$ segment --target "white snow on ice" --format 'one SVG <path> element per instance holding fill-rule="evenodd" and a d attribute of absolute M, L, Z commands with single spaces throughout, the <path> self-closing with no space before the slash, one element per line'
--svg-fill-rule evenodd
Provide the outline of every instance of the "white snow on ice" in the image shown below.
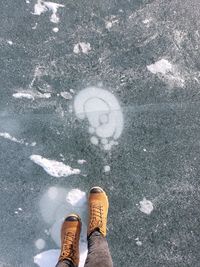
<path fill-rule="evenodd" d="M 150 215 L 154 208 L 153 207 L 153 203 L 149 200 L 148 200 L 145 198 L 143 198 L 143 200 L 139 202 L 140 206 L 139 208 L 141 212 L 146 213 L 144 214 Z"/>
<path fill-rule="evenodd" d="M 13 42 L 10 40 L 9 40 L 6 42 L 10 45 L 13 45 Z"/>
<path fill-rule="evenodd" d="M 108 21 L 107 19 L 105 22 L 105 28 L 109 30 L 113 27 L 113 25 L 119 22 L 117 18 L 116 20 L 116 16 L 111 16 Z"/>
<path fill-rule="evenodd" d="M 69 203 L 73 206 L 80 207 L 83 205 L 83 200 L 87 199 L 86 198 L 86 193 L 81 191 L 78 189 L 72 189 L 67 195 L 66 199 L 68 203 Z"/>
<path fill-rule="evenodd" d="M 59 248 L 60 246 L 60 232 L 62 223 L 64 218 L 71 213 L 78 213 L 82 220 L 82 228 L 80 242 L 80 262 L 79 267 L 83 267 L 87 256 L 87 206 L 87 202 L 86 193 L 78 189 L 67 190 L 67 189 L 59 187 L 50 187 L 43 195 L 40 202 L 40 211 L 45 222 L 51 227 L 49 232 L 51 237 Z M 60 253 L 60 249 L 55 249 L 53 250 L 45 251 L 39 254 L 34 257 L 34 261 L 38 266 L 43 267 L 55 267 L 59 257 Z"/>
<path fill-rule="evenodd" d="M 109 165 L 105 165 L 107 166 L 104 166 L 104 172 L 110 172 L 111 169 Z"/>
<path fill-rule="evenodd" d="M 184 86 L 185 81 L 181 76 L 178 70 L 177 71 L 177 67 L 172 64 L 167 60 L 166 59 L 162 59 L 150 65 L 147 65 L 147 68 L 151 73 L 159 75 L 163 75 L 160 77 L 164 77 L 168 82 L 172 84 L 175 83 L 182 87 L 183 86 Z"/>
<path fill-rule="evenodd" d="M 23 144 L 27 146 L 35 146 L 36 144 L 36 142 L 34 142 L 30 144 L 26 142 L 22 139 L 18 139 L 10 135 L 9 133 L 5 132 L 0 132 L 0 137 L 7 139 L 16 143 Z"/>
<path fill-rule="evenodd" d="M 169 72 L 172 71 L 172 65 L 169 61 L 165 59 L 162 59 L 158 61 L 151 65 L 149 65 L 148 64 L 147 69 L 154 74 L 160 73 L 164 75 Z"/>
<path fill-rule="evenodd" d="M 87 163 L 87 161 L 83 159 L 81 159 L 77 161 L 79 163 L 77 164 L 84 165 L 82 164 Z"/>
<path fill-rule="evenodd" d="M 82 53 L 86 54 L 90 53 L 88 52 L 91 51 L 91 47 L 90 43 L 80 42 L 74 45 L 73 53 L 74 52 L 76 54 L 78 54 L 82 52 Z"/>
<path fill-rule="evenodd" d="M 45 12 L 50 11 L 52 12 L 52 14 L 50 18 L 50 21 L 53 23 L 57 23 L 59 22 L 59 18 L 57 14 L 58 8 L 64 7 L 64 5 L 52 2 L 46 2 L 42 0 L 38 0 L 34 7 L 34 13 L 32 14 L 36 15 L 40 15 Z"/>
<path fill-rule="evenodd" d="M 136 240 L 136 245 L 138 246 L 142 246 L 142 243 L 139 239 L 139 238 L 134 239 Z"/>
<path fill-rule="evenodd" d="M 0 136 L 1 137 L 2 137 L 9 140 L 17 143 L 24 144 L 24 140 L 19 140 L 12 136 L 8 133 L 4 132 L 3 134 L 1 131 Z"/>
<path fill-rule="evenodd" d="M 52 29 L 53 31 L 53 32 L 57 33 L 59 30 L 60 29 L 56 27 Z"/>
<path fill-rule="evenodd" d="M 60 93 L 61 97 L 62 97 L 67 100 L 68 100 L 72 99 L 72 95 L 68 92 L 62 92 Z"/>
<path fill-rule="evenodd" d="M 34 100 L 38 98 L 39 99 L 43 99 L 41 98 L 47 99 L 51 97 L 51 94 L 49 93 L 42 93 L 44 94 L 37 92 L 39 93 L 37 93 L 30 91 L 26 92 L 24 91 L 20 91 L 22 92 L 15 93 L 14 92 L 13 97 L 19 99 L 25 98 L 30 100 Z"/>
<path fill-rule="evenodd" d="M 80 174 L 80 170 L 78 169 L 74 169 L 67 165 L 66 165 L 62 162 L 57 161 L 48 159 L 43 157 L 39 155 L 31 155 L 30 158 L 32 161 L 40 166 L 50 175 L 56 177 L 65 177 L 76 174 Z"/>
<path fill-rule="evenodd" d="M 34 100 L 34 97 L 29 93 L 17 93 L 13 94 L 13 97 L 21 99 L 22 98 L 31 99 L 29 100 Z"/>

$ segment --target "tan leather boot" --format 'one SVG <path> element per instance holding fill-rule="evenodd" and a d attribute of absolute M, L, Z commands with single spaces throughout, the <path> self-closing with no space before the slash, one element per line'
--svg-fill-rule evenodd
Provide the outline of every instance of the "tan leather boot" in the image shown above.
<path fill-rule="evenodd" d="M 65 220 L 63 223 L 61 230 L 61 253 L 59 259 L 59 261 L 67 260 L 71 261 L 74 265 L 74 267 L 78 267 L 79 263 L 79 243 L 81 228 L 81 220 L 79 216 L 75 214 L 70 214 Z"/>
<path fill-rule="evenodd" d="M 88 231 L 88 236 L 93 232 L 96 230 L 98 230 L 104 237 L 106 236 L 107 218 L 109 205 L 108 198 L 106 194 L 102 188 L 98 187 L 94 187 L 90 190 L 89 197 L 89 212 Z"/>

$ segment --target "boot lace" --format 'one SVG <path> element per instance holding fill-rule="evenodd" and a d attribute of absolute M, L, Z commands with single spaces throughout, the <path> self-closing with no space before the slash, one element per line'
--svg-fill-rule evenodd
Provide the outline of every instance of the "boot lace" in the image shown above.
<path fill-rule="evenodd" d="M 90 206 L 90 214 L 91 218 L 90 223 L 90 228 L 94 228 L 92 227 L 99 228 L 97 227 L 101 228 L 103 225 L 103 206 L 100 204 L 94 204 Z"/>
<path fill-rule="evenodd" d="M 74 260 L 76 260 L 77 257 L 76 252 L 77 248 L 77 244 L 76 240 L 77 241 L 74 233 L 70 232 L 69 232 L 65 234 L 63 243 L 62 252 L 62 258 L 66 258 L 64 257 L 70 258 Z"/>

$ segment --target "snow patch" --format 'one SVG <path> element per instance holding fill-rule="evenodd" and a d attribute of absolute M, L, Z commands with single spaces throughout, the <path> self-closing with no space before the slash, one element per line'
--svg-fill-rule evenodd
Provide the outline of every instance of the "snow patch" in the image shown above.
<path fill-rule="evenodd" d="M 66 199 L 68 203 L 69 203 L 73 206 L 80 207 L 84 205 L 85 203 L 86 205 L 86 193 L 78 189 L 72 189 L 67 195 Z"/>
<path fill-rule="evenodd" d="M 68 92 L 61 92 L 60 94 L 64 99 L 68 100 L 72 99 L 72 95 Z"/>
<path fill-rule="evenodd" d="M 52 14 L 50 18 L 50 21 L 53 23 L 57 23 L 59 22 L 59 18 L 57 14 L 58 8 L 64 7 L 64 5 L 52 2 L 46 2 L 42 0 L 38 0 L 34 7 L 34 13 L 32 14 L 36 15 L 40 15 L 45 12 L 50 11 L 52 12 Z"/>
<path fill-rule="evenodd" d="M 17 93 L 13 94 L 14 99 L 15 98 L 19 98 L 18 99 L 24 98 L 32 100 L 34 100 L 34 97 L 29 93 Z"/>
<path fill-rule="evenodd" d="M 87 163 L 87 161 L 83 159 L 76 161 L 79 163 L 77 164 L 84 165 L 82 164 Z"/>
<path fill-rule="evenodd" d="M 33 91 L 24 92 L 26 91 L 23 91 L 13 94 L 13 97 L 19 99 L 25 98 L 31 100 L 35 100 L 36 98 L 40 99 L 45 98 L 43 99 L 47 99 L 51 97 L 51 94 L 49 93 L 42 93 L 44 94 L 37 92 L 39 93 L 31 92 Z"/>
<path fill-rule="evenodd" d="M 176 67 L 167 60 L 166 59 L 162 59 L 150 65 L 147 65 L 147 69 L 152 73 L 154 74 L 161 75 L 161 79 L 162 77 L 165 78 L 168 82 L 173 84 L 174 83 L 182 87 L 184 86 L 185 81 L 181 76 L 179 72 Z"/>
<path fill-rule="evenodd" d="M 9 40 L 6 42 L 10 45 L 13 45 L 13 42 L 10 40 Z"/>
<path fill-rule="evenodd" d="M 30 144 L 26 142 L 22 139 L 18 139 L 10 135 L 9 133 L 5 132 L 0 132 L 0 137 L 7 139 L 16 143 L 23 144 L 27 146 L 35 146 L 36 144 L 36 142 L 34 142 Z"/>
<path fill-rule="evenodd" d="M 141 212 L 146 213 L 144 214 L 150 215 L 154 208 L 153 207 L 153 203 L 145 198 L 143 198 L 143 200 L 139 202 L 140 206 L 140 208 L 139 208 Z"/>
<path fill-rule="evenodd" d="M 56 27 L 52 29 L 53 31 L 53 32 L 57 33 L 59 30 L 60 29 Z"/>
<path fill-rule="evenodd" d="M 118 19 L 117 20 L 115 16 L 111 16 L 111 18 L 109 20 L 105 21 L 105 28 L 109 30 L 113 27 L 113 25 L 119 22 Z"/>
<path fill-rule="evenodd" d="M 149 65 L 148 64 L 147 69 L 154 74 L 160 73 L 164 75 L 165 75 L 169 72 L 171 72 L 173 68 L 172 69 L 172 65 L 168 60 L 164 59 L 162 59 L 160 60 L 155 63 L 151 65 Z"/>
<path fill-rule="evenodd" d="M 80 42 L 74 45 L 73 53 L 74 52 L 76 54 L 78 54 L 82 52 L 82 53 L 86 54 L 90 53 L 88 52 L 91 51 L 91 47 L 90 43 Z"/>
<path fill-rule="evenodd" d="M 34 155 L 30 156 L 30 158 L 32 161 L 40 166 L 50 175 L 54 177 L 65 177 L 76 174 L 80 174 L 80 170 L 78 169 L 74 169 L 69 166 L 66 165 L 62 162 L 57 161 L 53 160 L 47 159 L 39 155 Z"/>
<path fill-rule="evenodd" d="M 136 240 L 136 245 L 138 246 L 142 246 L 142 243 L 139 239 L 139 238 L 134 239 Z"/>
<path fill-rule="evenodd" d="M 110 172 L 111 169 L 110 166 L 106 165 L 105 167 L 104 165 L 104 172 Z"/>
<path fill-rule="evenodd" d="M 9 134 L 9 133 L 6 132 L 2 133 L 1 131 L 0 136 L 1 137 L 2 137 L 9 140 L 20 144 L 24 144 L 24 140 L 19 140 Z"/>

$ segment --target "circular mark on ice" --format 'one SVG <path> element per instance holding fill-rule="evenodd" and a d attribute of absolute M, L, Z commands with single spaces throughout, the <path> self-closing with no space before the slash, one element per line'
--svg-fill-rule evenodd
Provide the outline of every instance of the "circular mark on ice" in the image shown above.
<path fill-rule="evenodd" d="M 58 195 L 58 191 L 56 187 L 51 187 L 50 189 L 49 187 L 48 194 L 49 198 L 52 199 L 56 199 L 57 195 Z"/>
<path fill-rule="evenodd" d="M 76 115 L 79 119 L 83 119 L 87 118 L 90 124 L 89 129 L 89 133 L 93 135 L 90 140 L 94 145 L 99 145 L 99 138 L 104 149 L 109 151 L 113 145 L 117 144 L 115 140 L 119 138 L 123 130 L 123 116 L 120 105 L 119 105 L 118 101 L 114 95 L 107 90 L 95 87 L 88 87 L 80 92 L 76 97 L 74 103 L 74 107 Z"/>
<path fill-rule="evenodd" d="M 97 137 L 96 136 L 92 136 L 90 140 L 92 144 L 97 145 L 98 145 L 99 141 Z"/>
<path fill-rule="evenodd" d="M 44 249 L 46 243 L 45 242 L 43 239 L 39 239 L 35 242 L 35 247 L 36 245 L 37 249 L 41 250 Z"/>

